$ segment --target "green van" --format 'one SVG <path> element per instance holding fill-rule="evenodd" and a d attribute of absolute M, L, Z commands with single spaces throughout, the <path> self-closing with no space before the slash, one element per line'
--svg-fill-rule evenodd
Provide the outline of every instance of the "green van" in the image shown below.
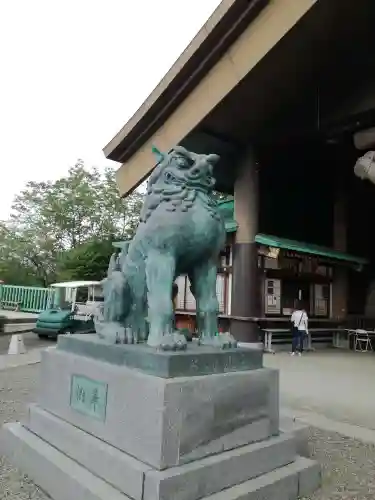
<path fill-rule="evenodd" d="M 33 332 L 41 338 L 56 338 L 61 334 L 90 333 L 95 333 L 95 328 L 93 319 L 97 309 L 103 301 L 103 293 L 100 281 L 77 281 L 75 282 L 56 283 L 50 286 L 52 291 L 49 307 L 38 316 Z"/>

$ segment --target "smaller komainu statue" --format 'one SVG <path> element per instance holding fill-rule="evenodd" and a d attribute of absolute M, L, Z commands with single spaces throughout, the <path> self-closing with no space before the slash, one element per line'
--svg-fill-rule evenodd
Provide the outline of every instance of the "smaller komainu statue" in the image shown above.
<path fill-rule="evenodd" d="M 121 270 L 120 256 L 115 252 L 111 257 L 107 273 L 107 277 L 102 281 L 102 285 L 104 297 L 104 302 L 96 313 L 94 318 L 95 328 L 98 336 L 114 343 L 122 343 L 127 341 L 125 325 L 125 321 L 129 313 L 130 303 L 129 289 L 126 284 L 126 280 Z"/>
<path fill-rule="evenodd" d="M 195 298 L 198 329 L 201 344 L 222 347 L 236 347 L 236 341 L 229 335 L 218 335 L 216 283 L 218 257 L 225 241 L 224 224 L 216 202 L 211 195 L 214 185 L 213 168 L 219 157 L 214 154 L 196 154 L 177 146 L 168 155 L 156 151 L 160 160 L 149 179 L 147 193 L 141 213 L 140 222 L 133 240 L 121 251 L 120 255 L 112 257 L 108 276 L 103 284 L 105 298 L 103 316 L 104 323 L 118 324 L 132 333 L 131 342 L 146 341 L 149 346 L 167 349 L 186 349 L 186 338 L 174 330 L 172 294 L 173 283 L 179 275 L 185 274 L 189 277 L 192 292 Z"/>

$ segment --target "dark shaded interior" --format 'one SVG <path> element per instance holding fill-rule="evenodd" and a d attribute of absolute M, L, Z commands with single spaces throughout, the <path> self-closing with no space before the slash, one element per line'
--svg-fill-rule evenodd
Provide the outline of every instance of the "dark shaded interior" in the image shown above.
<path fill-rule="evenodd" d="M 260 232 L 271 234 L 306 242 L 333 247 L 333 221 L 335 194 L 335 185 L 341 184 L 345 194 L 346 201 L 347 235 L 347 253 L 368 258 L 371 262 L 362 273 L 353 269 L 349 270 L 349 287 L 348 314 L 363 314 L 368 286 L 374 277 L 375 254 L 372 216 L 375 212 L 375 186 L 368 182 L 360 180 L 354 176 L 353 167 L 359 154 L 351 142 L 332 144 L 307 140 L 286 145 L 277 149 L 277 153 L 272 149 L 260 150 L 260 188 L 259 227 Z"/>
<path fill-rule="evenodd" d="M 372 262 L 365 272 L 350 271 L 349 284 L 349 313 L 362 313 L 367 285 L 372 277 L 375 260 L 374 253 L 372 215 L 375 211 L 375 186 L 354 176 L 353 170 L 356 159 L 365 152 L 354 149 L 353 137 L 355 132 L 375 125 L 375 59 L 372 53 L 375 40 L 375 2 L 371 0 L 359 0 L 354 4 L 348 0 L 331 0 L 327 2 L 318 1 L 308 13 L 279 43 L 203 121 L 183 142 L 187 147 L 200 152 L 218 152 L 222 157 L 216 172 L 218 190 L 232 194 L 237 165 L 242 150 L 252 143 L 260 165 L 260 232 L 328 246 L 333 246 L 333 211 L 336 189 L 340 183 L 345 192 L 347 204 L 348 253 L 369 258 Z"/>
<path fill-rule="evenodd" d="M 303 141 L 282 146 L 275 149 L 265 149 L 259 152 L 260 170 L 260 184 L 259 229 L 262 233 L 278 235 L 288 238 L 306 242 L 312 242 L 325 246 L 332 246 L 333 208 L 333 187 L 334 177 L 332 169 L 326 167 L 321 145 L 313 142 Z"/>

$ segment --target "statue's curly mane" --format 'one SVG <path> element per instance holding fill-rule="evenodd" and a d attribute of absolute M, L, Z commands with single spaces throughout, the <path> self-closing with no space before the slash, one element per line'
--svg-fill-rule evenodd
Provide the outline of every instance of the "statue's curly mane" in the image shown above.
<path fill-rule="evenodd" d="M 192 169 L 207 155 L 199 155 L 188 152 L 182 148 L 179 148 L 171 151 L 168 155 L 164 155 L 162 159 L 155 168 L 148 181 L 147 192 L 140 216 L 140 222 L 145 223 L 153 212 L 160 204 L 165 203 L 165 210 L 172 212 L 177 210 L 187 212 L 198 198 L 202 200 L 207 209 L 215 219 L 219 217 L 217 210 L 217 203 L 210 195 L 215 182 L 212 180 L 212 186 L 208 186 L 203 190 L 193 186 L 185 182 L 167 184 L 162 181 L 162 177 L 166 170 L 170 168 L 178 169 L 177 161 L 189 163 L 189 168 Z"/>

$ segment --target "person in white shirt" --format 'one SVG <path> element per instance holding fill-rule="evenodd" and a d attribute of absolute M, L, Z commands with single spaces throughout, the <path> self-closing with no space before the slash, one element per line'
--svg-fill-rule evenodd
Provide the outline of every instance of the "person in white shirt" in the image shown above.
<path fill-rule="evenodd" d="M 301 304 L 298 304 L 291 317 L 292 327 L 292 350 L 291 354 L 295 355 L 297 351 L 300 356 L 303 351 L 304 341 L 305 335 L 309 335 L 308 328 L 308 316 L 306 312 L 303 308 Z"/>

